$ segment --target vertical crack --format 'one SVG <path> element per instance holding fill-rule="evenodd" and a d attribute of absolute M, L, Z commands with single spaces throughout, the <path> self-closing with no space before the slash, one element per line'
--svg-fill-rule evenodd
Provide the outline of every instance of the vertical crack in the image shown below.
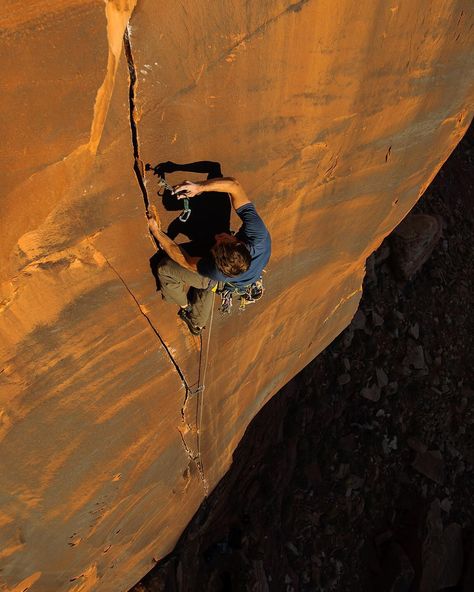
<path fill-rule="evenodd" d="M 130 123 L 134 161 L 134 170 L 143 198 L 146 211 L 148 213 L 149 205 L 149 200 L 147 191 L 144 180 L 144 171 L 143 162 L 140 157 L 139 150 L 139 145 L 137 123 L 138 117 L 135 102 L 135 91 L 137 83 L 137 78 L 135 65 L 130 40 L 130 26 L 127 24 L 124 34 L 124 48 L 127 61 L 130 79 L 129 88 L 129 103 Z"/>
<path fill-rule="evenodd" d="M 207 497 L 209 493 L 209 485 L 204 473 L 203 467 L 201 461 L 199 452 L 193 452 L 189 447 L 187 443 L 184 435 L 182 431 L 178 428 L 179 433 L 182 441 L 183 446 L 190 460 L 194 462 L 199 474 L 199 476 L 203 486 L 205 497 Z"/>
<path fill-rule="evenodd" d="M 148 315 L 143 310 L 139 302 L 122 277 L 119 273 L 103 253 L 101 253 L 108 265 L 119 279 L 136 304 L 140 312 L 145 318 L 152 330 L 158 338 L 160 343 L 161 343 L 180 378 L 186 391 L 186 399 L 190 388 L 184 375 L 165 343 L 161 336 L 154 326 Z"/>
<path fill-rule="evenodd" d="M 179 376 L 185 389 L 185 401 L 181 410 L 182 421 L 184 425 L 184 430 L 190 427 L 185 418 L 185 406 L 189 396 L 192 391 L 183 373 L 159 333 L 154 326 L 148 315 L 143 310 L 139 302 L 122 277 L 119 273 L 102 252 L 102 255 L 110 268 L 119 279 L 136 304 L 140 312 L 144 317 L 162 345 Z M 200 457 L 200 451 L 193 452 L 187 443 L 182 431 L 178 428 L 184 448 L 190 460 L 194 462 L 198 471 L 203 487 L 206 498 L 209 492 L 209 486 L 204 474 L 202 463 Z M 196 430 L 200 430 L 200 426 L 196 426 Z"/>
<path fill-rule="evenodd" d="M 124 32 L 124 50 L 127 61 L 129 73 L 129 117 L 134 160 L 134 172 L 141 191 L 146 213 L 148 214 L 150 203 L 146 186 L 143 162 L 140 157 L 138 131 L 137 123 L 139 119 L 138 112 L 135 102 L 135 95 L 137 83 L 137 73 L 133 56 L 130 37 L 130 27 L 128 23 Z M 209 486 L 205 477 L 199 449 L 195 452 L 188 446 L 183 432 L 190 428 L 185 417 L 185 409 L 189 396 L 197 394 L 199 388 L 194 391 L 190 388 L 184 375 L 162 338 L 147 315 L 143 310 L 140 304 L 121 276 L 104 255 L 105 260 L 120 280 L 135 302 L 141 313 L 145 318 L 162 345 L 181 379 L 185 389 L 185 396 L 181 411 L 183 426 L 182 430 L 178 428 L 184 448 L 190 460 L 195 463 L 203 486 L 205 497 L 209 492 Z M 197 424 L 198 435 L 201 426 Z M 199 447 L 199 435 L 198 437 L 198 449 Z"/>

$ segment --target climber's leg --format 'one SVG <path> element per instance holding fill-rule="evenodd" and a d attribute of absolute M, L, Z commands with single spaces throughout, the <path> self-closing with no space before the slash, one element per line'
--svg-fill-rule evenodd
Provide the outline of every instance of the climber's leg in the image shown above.
<path fill-rule="evenodd" d="M 186 269 L 167 257 L 163 261 L 158 268 L 157 272 L 163 297 L 168 302 L 173 302 L 183 308 L 188 307 L 187 291 L 190 286 L 199 290 L 205 290 L 209 284 L 209 279 L 195 272 Z"/>
<path fill-rule="evenodd" d="M 193 292 L 191 302 L 191 309 L 189 313 L 189 317 L 194 326 L 201 327 L 205 327 L 208 320 L 212 309 L 214 298 L 214 292 L 210 289 L 194 289 Z"/>

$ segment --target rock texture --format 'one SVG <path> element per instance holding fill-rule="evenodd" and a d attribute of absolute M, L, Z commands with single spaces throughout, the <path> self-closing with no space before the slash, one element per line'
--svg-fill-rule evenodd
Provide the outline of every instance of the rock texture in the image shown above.
<path fill-rule="evenodd" d="M 411 590 L 433 589 L 474 591 L 474 552 L 472 488 L 474 469 L 474 392 L 468 385 L 472 384 L 474 368 L 474 333 L 469 304 L 474 287 L 474 259 L 465 256 L 474 249 L 474 220 L 466 214 L 474 197 L 474 125 L 406 219 L 422 213 L 443 219 L 443 237 L 422 269 L 409 281 L 400 282 L 391 265 L 391 234 L 369 258 L 373 263 L 373 274 L 366 274 L 359 312 L 347 328 L 319 355 L 278 392 L 254 418 L 233 455 L 232 466 L 200 508 L 173 550 L 130 592 L 217 592 L 294 591 L 371 592 Z M 432 450 L 444 466 L 442 485 L 413 466 L 417 455 Z M 417 342 L 423 347 L 429 372 L 409 366 L 405 358 L 407 341 L 412 339 L 415 326 Z M 361 387 L 377 381 L 382 369 L 386 376 L 378 402 L 358 396 Z M 350 374 L 350 383 L 338 378 Z"/>
<path fill-rule="evenodd" d="M 1 290 L 0 443 L 2 465 L 0 503 L 0 589 L 43 591 L 126 590 L 172 547 L 203 499 L 230 466 L 233 451 L 253 416 L 282 385 L 333 340 L 349 322 L 359 302 L 365 259 L 409 211 L 461 137 L 472 117 L 472 7 L 468 1 L 368 3 L 298 1 L 254 4 L 227 1 L 207 4 L 119 0 L 39 0 L 28 5 L 13 0 L 2 18 L 1 37 L 3 64 L 2 177 Z M 266 298 L 241 316 L 217 316 L 201 342 L 177 323 L 173 307 L 161 303 L 148 262 L 155 249 L 146 228 L 145 204 L 159 202 L 153 177 L 143 178 L 138 159 L 144 162 L 214 160 L 243 183 L 267 222 L 273 237 L 274 253 L 266 279 Z"/>

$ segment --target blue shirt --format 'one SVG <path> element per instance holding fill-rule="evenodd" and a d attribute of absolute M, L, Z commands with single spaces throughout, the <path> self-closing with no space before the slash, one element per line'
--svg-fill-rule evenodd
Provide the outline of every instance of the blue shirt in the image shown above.
<path fill-rule="evenodd" d="M 245 244 L 249 251 L 251 256 L 251 262 L 248 270 L 240 275 L 233 277 L 225 276 L 221 271 L 216 268 L 213 258 L 211 254 L 201 259 L 197 265 L 197 269 L 200 274 L 216 281 L 230 283 L 237 287 L 245 287 L 257 281 L 261 276 L 264 268 L 269 260 L 271 252 L 271 240 L 270 235 L 263 221 L 258 214 L 253 203 L 248 202 L 236 210 L 237 215 L 241 218 L 243 224 L 235 236 L 240 241 Z"/>

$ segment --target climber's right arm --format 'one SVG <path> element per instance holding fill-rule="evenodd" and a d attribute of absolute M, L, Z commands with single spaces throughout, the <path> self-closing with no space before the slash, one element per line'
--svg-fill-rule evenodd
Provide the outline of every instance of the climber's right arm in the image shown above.
<path fill-rule="evenodd" d="M 186 181 L 174 187 L 174 194 L 177 195 L 178 199 L 189 198 L 207 191 L 228 193 L 230 195 L 233 208 L 236 210 L 250 201 L 245 191 L 238 181 L 232 177 L 225 177 L 221 178 L 213 179 L 197 182 Z"/>

